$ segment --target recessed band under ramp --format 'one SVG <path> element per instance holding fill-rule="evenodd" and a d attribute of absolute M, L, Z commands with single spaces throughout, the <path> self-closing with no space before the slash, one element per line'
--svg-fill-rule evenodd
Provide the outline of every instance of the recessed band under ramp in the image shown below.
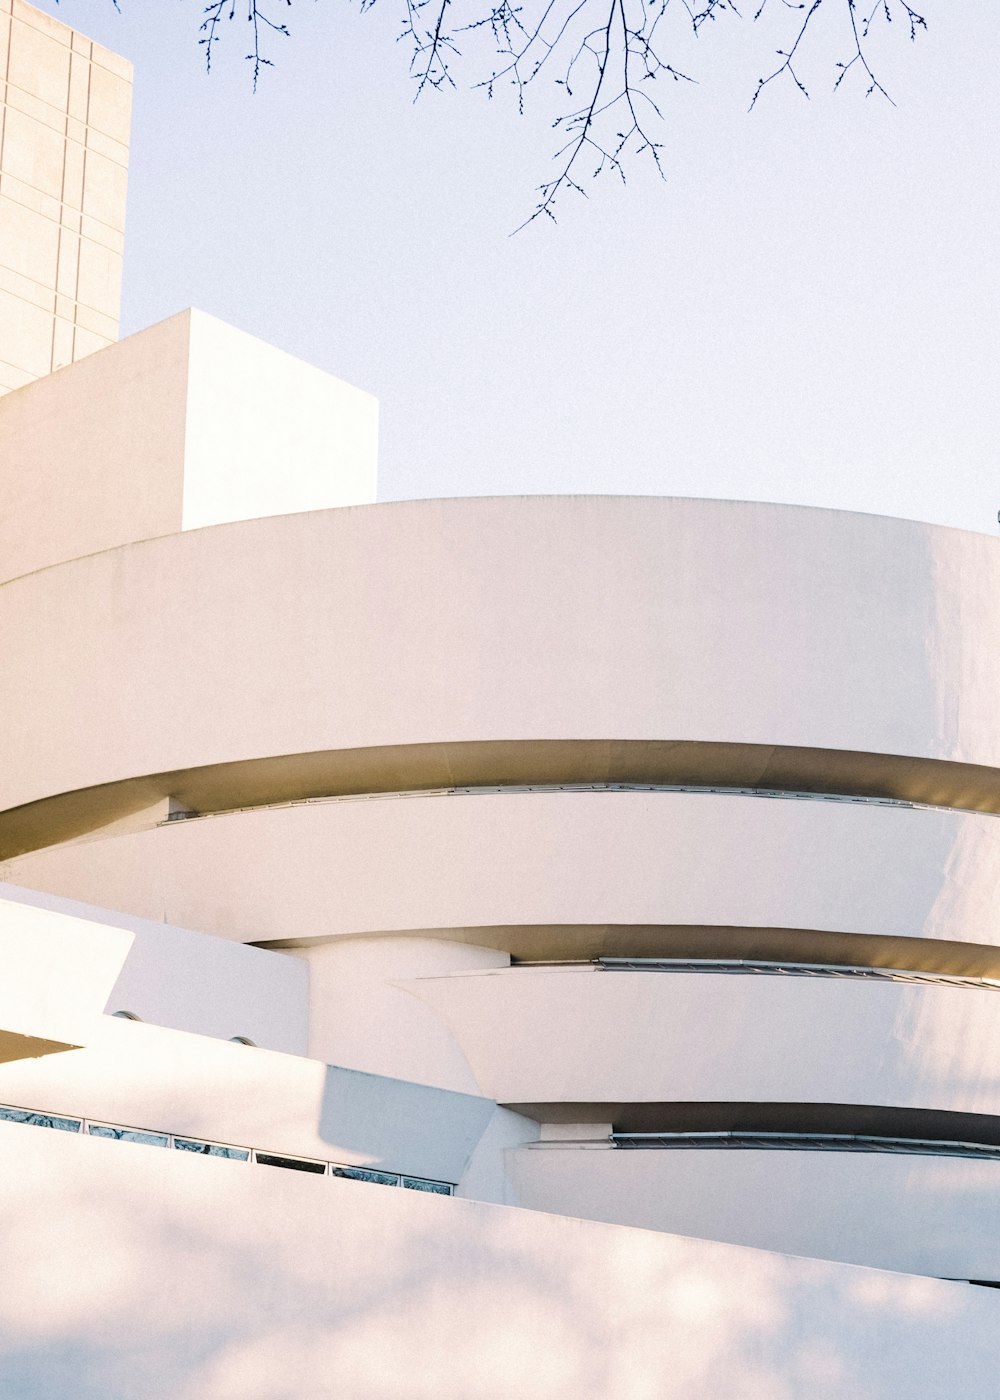
<path fill-rule="evenodd" d="M 631 1150 L 659 1149 L 664 1150 L 712 1150 L 781 1150 L 890 1153 L 929 1156 L 941 1156 L 1000 1161 L 1000 1147 L 959 1141 L 852 1134 L 755 1132 L 745 1130 L 726 1132 L 682 1132 L 643 1134 L 611 1133 L 610 1139 L 616 1148 Z"/>
<path fill-rule="evenodd" d="M 524 924 L 378 931 L 356 935 L 365 938 L 408 938 L 467 944 L 510 953 L 513 969 L 568 968 L 591 965 L 601 971 L 849 977 L 876 982 L 889 981 L 1000 990 L 1000 947 L 951 940 L 837 932 L 815 929 L 768 928 L 710 925 L 528 925 Z M 271 949 L 305 948 L 333 940 L 292 938 L 266 941 L 254 945 Z"/>
<path fill-rule="evenodd" d="M 736 793 L 754 797 L 817 797 L 1000 814 L 1000 768 L 932 758 L 777 745 L 671 740 L 595 740 L 506 739 L 447 743 L 419 743 L 268 756 L 127 777 L 114 782 L 49 795 L 0 813 L 0 860 L 90 834 L 170 800 L 179 815 L 197 816 L 316 800 L 467 791 L 629 788 Z"/>
<path fill-rule="evenodd" d="M 747 1148 L 765 1150 L 811 1150 L 897 1152 L 974 1157 L 1000 1160 L 1000 1119 L 994 1115 L 880 1106 L 815 1103 L 650 1103 L 561 1103 L 541 1104 L 507 1103 L 502 1106 L 543 1123 L 612 1125 L 610 1136 L 597 1130 L 590 1139 L 582 1127 L 578 1145 L 592 1145 L 602 1140 L 618 1148 L 671 1150 Z M 542 1151 L 574 1147 L 573 1139 L 556 1139 L 537 1144 Z"/>

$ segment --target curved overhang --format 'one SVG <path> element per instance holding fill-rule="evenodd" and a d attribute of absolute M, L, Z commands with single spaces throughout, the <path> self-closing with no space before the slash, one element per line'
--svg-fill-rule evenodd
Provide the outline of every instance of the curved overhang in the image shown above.
<path fill-rule="evenodd" d="M 463 941 L 476 942 L 476 929 L 522 930 L 481 939 L 522 959 L 711 954 L 730 957 L 768 955 L 908 967 L 898 947 L 833 948 L 840 936 L 950 942 L 966 945 L 964 969 L 991 972 L 993 954 L 971 953 L 968 946 L 1000 948 L 1000 823 L 991 815 L 820 800 L 786 801 L 725 794 L 630 791 L 521 792 L 468 795 L 434 795 L 308 803 L 182 820 L 46 849 L 5 862 L 2 874 L 9 881 L 144 917 L 162 919 L 240 941 L 288 942 L 417 930 L 454 930 Z M 683 943 L 686 929 L 744 930 L 727 947 L 725 932 Z M 823 934 L 822 946 L 798 941 L 796 929 Z M 940 970 L 963 971 L 963 963 L 942 952 Z M 935 968 L 922 945 L 918 967 Z"/>
<path fill-rule="evenodd" d="M 957 1145 L 962 1143 L 1000 1149 L 1000 1119 L 993 1114 L 863 1103 L 759 1101 L 663 1101 L 504 1102 L 503 1106 L 539 1123 L 581 1126 L 581 1141 L 610 1141 L 607 1124 L 614 1136 L 654 1137 L 683 1134 L 750 1135 L 754 1133 L 810 1137 L 826 1134 L 842 1137 L 854 1136 L 917 1143 Z M 592 1139 L 584 1129 L 587 1124 L 597 1125 Z M 665 1140 L 662 1150 L 670 1150 L 671 1144 Z M 1000 1184 L 1000 1163 L 995 1174 Z M 754 1150 L 770 1150 L 762 1145 Z"/>
<path fill-rule="evenodd" d="M 794 799 L 830 799 L 1000 814 L 1000 768 L 899 755 L 732 743 L 673 740 L 562 740 L 470 741 L 277 755 L 139 776 L 63 793 L 0 812 L 0 860 L 90 834 L 134 816 L 140 826 L 154 826 L 163 819 L 159 804 L 170 802 L 176 814 L 189 818 L 328 799 L 540 790 L 671 790 Z"/>

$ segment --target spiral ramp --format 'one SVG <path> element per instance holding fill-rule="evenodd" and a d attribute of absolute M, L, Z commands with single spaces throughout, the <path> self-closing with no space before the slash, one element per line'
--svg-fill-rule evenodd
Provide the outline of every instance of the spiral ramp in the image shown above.
<path fill-rule="evenodd" d="M 568 1215 L 939 1278 L 1000 1282 L 1000 724 L 1000 568 L 994 540 L 908 522 L 795 508 L 690 499 L 540 498 L 403 502 L 242 521 L 130 543 L 29 573 L 0 588 L 4 727 L 10 755 L 0 827 L 1 876 L 17 886 L 291 955 L 310 969 L 308 1054 L 324 1062 L 492 1101 L 506 1110 L 502 1146 L 481 1146 L 457 1192 Z"/>

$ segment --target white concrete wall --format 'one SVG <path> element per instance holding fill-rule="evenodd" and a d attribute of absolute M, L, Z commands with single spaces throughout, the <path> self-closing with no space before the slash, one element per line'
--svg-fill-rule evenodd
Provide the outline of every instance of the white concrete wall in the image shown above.
<path fill-rule="evenodd" d="M 935 1277 L 1000 1280 L 1000 1162 L 939 1157 L 864 1153 L 736 1149 L 698 1150 L 578 1150 L 550 1146 L 507 1151 L 508 1199 L 519 1206 L 626 1225 Z"/>
<path fill-rule="evenodd" d="M 799 976 L 665 973 L 515 968 L 409 980 L 405 985 L 440 1016 L 468 1058 L 480 1092 L 503 1103 L 756 1102 L 882 1105 L 1000 1116 L 1000 1081 L 995 1060 L 1000 1037 L 1000 990 Z"/>
<path fill-rule="evenodd" d="M 201 312 L 191 312 L 182 530 L 233 521 L 374 502 L 376 496 L 378 407 L 375 397 Z"/>
<path fill-rule="evenodd" d="M 333 1395 L 349 1400 L 692 1400 L 788 1400 L 807 1395 L 829 1400 L 992 1399 L 1000 1366 L 995 1293 L 979 1289 L 395 1190 L 197 1158 L 181 1153 L 0 1124 L 0 1167 L 6 1185 L 5 1267 L 0 1278 L 0 1347 L 6 1386 L 22 1400 L 70 1394 L 82 1400 L 310 1400 Z"/>
<path fill-rule="evenodd" d="M 386 937 L 377 939 L 350 939 L 294 950 L 294 956 L 308 967 L 310 989 L 309 1054 L 325 1062 L 456 1090 L 479 1093 L 476 1081 L 459 1044 L 437 1012 L 412 993 L 409 979 L 433 976 L 456 969 L 476 969 L 508 965 L 509 958 L 498 951 L 431 939 Z"/>
<path fill-rule="evenodd" d="M 203 313 L 189 309 L 0 401 L 0 579 L 8 579 L 96 552 L 223 521 L 373 501 L 376 493 L 377 402 L 373 397 Z"/>
<path fill-rule="evenodd" d="M 131 64 L 21 0 L 0 1 L 0 396 L 117 340 L 118 329 L 131 100 Z"/>
<path fill-rule="evenodd" d="M 188 349 L 183 320 L 174 317 L 0 400 L 0 579 L 12 578 L 53 564 L 180 528 Z"/>

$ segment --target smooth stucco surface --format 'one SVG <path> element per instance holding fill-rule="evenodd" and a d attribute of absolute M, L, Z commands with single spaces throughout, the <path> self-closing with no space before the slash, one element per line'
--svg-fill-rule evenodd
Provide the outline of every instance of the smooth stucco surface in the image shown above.
<path fill-rule="evenodd" d="M 200 311 L 186 310 L 0 401 L 0 579 L 9 579 L 73 559 L 139 541 L 226 521 L 374 501 L 377 469 L 377 402 L 373 397 Z"/>
<path fill-rule="evenodd" d="M 996 1185 L 996 1163 L 938 1157 L 844 1152 L 728 1150 L 574 1150 L 547 1143 L 543 1148 L 523 1148 L 507 1155 L 512 1201 L 521 1206 L 653 1230 L 659 1230 L 936 1277 L 1000 1278 L 1000 1198 Z"/>
<path fill-rule="evenodd" d="M 1000 1038 L 1000 991 L 806 976 L 712 974 L 517 967 L 504 970 L 460 972 L 408 981 L 409 990 L 437 1011 L 466 1054 L 482 1092 L 504 1103 L 609 1102 L 629 1101 L 869 1104 L 1000 1116 L 1000 1081 L 995 1050 Z M 497 1023 L 505 1028 L 502 1042 L 493 1033 Z"/>

